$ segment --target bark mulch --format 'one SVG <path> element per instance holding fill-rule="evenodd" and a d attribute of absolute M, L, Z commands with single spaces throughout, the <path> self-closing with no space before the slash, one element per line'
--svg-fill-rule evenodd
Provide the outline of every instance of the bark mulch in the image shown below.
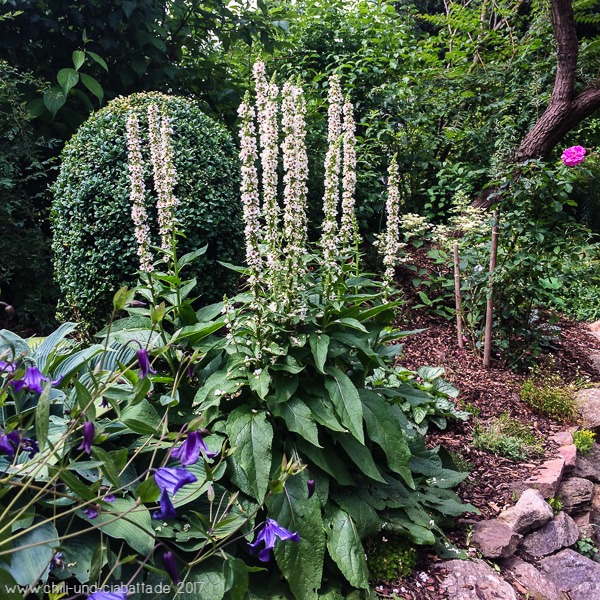
<path fill-rule="evenodd" d="M 481 511 L 481 515 L 469 514 L 457 521 L 455 530 L 448 533 L 448 538 L 462 548 L 466 548 L 469 525 L 479 520 L 492 518 L 513 502 L 512 484 L 527 477 L 545 460 L 553 456 L 557 446 L 548 439 L 568 426 L 532 411 L 520 398 L 520 390 L 528 374 L 515 372 L 495 361 L 489 371 L 483 368 L 481 358 L 469 349 L 458 350 L 454 324 L 439 318 L 412 312 L 409 329 L 426 329 L 422 332 L 404 339 L 404 353 L 399 362 L 408 368 L 415 369 L 423 365 L 441 366 L 445 368 L 445 376 L 460 392 L 457 402 L 461 408 L 476 412 L 481 421 L 505 413 L 532 427 L 544 440 L 544 455 L 528 462 L 516 462 L 472 447 L 474 421 L 451 423 L 445 431 L 431 431 L 426 438 L 429 446 L 442 445 L 450 451 L 458 453 L 470 466 L 470 475 L 456 490 L 463 501 L 473 504 Z M 561 339 L 554 344 L 552 351 L 539 357 L 539 364 L 546 364 L 551 371 L 559 373 L 566 382 L 598 381 L 599 377 L 589 360 L 589 355 L 600 350 L 600 342 L 590 335 L 586 325 L 563 318 L 560 322 Z M 381 598 L 401 598 L 407 600 L 438 600 L 447 598 L 440 585 L 443 578 L 443 564 L 434 553 L 421 552 L 416 570 L 405 579 L 376 584 L 377 595 Z"/>

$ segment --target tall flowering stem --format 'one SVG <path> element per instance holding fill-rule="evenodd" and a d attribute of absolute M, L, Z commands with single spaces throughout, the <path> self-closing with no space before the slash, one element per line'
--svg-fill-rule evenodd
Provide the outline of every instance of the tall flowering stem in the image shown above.
<path fill-rule="evenodd" d="M 342 210 L 340 231 L 339 235 L 342 255 L 347 255 L 358 248 L 360 241 L 355 213 L 356 164 L 356 143 L 355 132 L 356 128 L 353 113 L 353 106 L 347 99 L 343 107 L 343 146 L 342 187 Z"/>
<path fill-rule="evenodd" d="M 171 140 L 171 129 L 166 115 L 160 115 L 158 107 L 153 104 L 148 107 L 149 142 L 150 141 L 151 160 L 153 168 L 154 183 L 158 198 L 157 203 L 157 214 L 161 247 L 166 252 L 172 250 L 172 242 L 176 223 L 175 218 L 175 207 L 180 203 L 173 192 L 176 182 L 176 173 L 173 161 L 173 154 Z"/>
<path fill-rule="evenodd" d="M 340 269 L 336 259 L 338 251 L 337 240 L 337 219 L 340 179 L 339 174 L 341 159 L 341 151 L 340 138 L 342 131 L 342 107 L 343 99 L 338 75 L 331 75 L 329 82 L 330 86 L 328 96 L 329 105 L 328 112 L 328 141 L 329 145 L 325 160 L 325 174 L 323 206 L 324 218 L 320 243 L 323 250 L 323 276 L 325 284 L 325 296 L 332 297 L 332 286 L 339 277 Z"/>
<path fill-rule="evenodd" d="M 387 221 L 386 229 L 382 245 L 383 261 L 385 268 L 383 284 L 386 298 L 391 288 L 394 275 L 398 252 L 400 248 L 399 236 L 400 232 L 400 196 L 398 184 L 398 168 L 395 154 L 390 164 L 388 172 L 389 177 L 388 188 L 388 196 L 386 205 Z"/>
<path fill-rule="evenodd" d="M 137 252 L 139 259 L 139 270 L 149 273 L 153 271 L 153 258 L 150 248 L 150 229 L 148 223 L 148 217 L 144 202 L 145 196 L 145 188 L 143 170 L 143 162 L 139 126 L 139 122 L 135 114 L 131 114 L 128 119 L 126 125 L 128 156 L 128 164 L 130 183 L 131 214 L 134 225 L 134 232 L 138 247 Z"/>
<path fill-rule="evenodd" d="M 258 125 L 260 148 L 260 157 L 262 172 L 262 182 L 263 200 L 262 211 L 264 216 L 265 226 L 264 242 L 266 246 L 266 265 L 269 270 L 275 273 L 279 271 L 279 252 L 280 238 L 278 228 L 280 211 L 277 199 L 278 176 L 277 174 L 279 147 L 278 142 L 278 103 L 279 89 L 274 83 L 269 84 L 266 78 L 265 63 L 259 62 L 254 65 L 253 72 L 254 76 L 256 93 L 256 113 Z"/>
<path fill-rule="evenodd" d="M 243 208 L 243 216 L 245 224 L 246 260 L 249 271 L 249 283 L 255 294 L 255 299 L 258 299 L 258 286 L 261 278 L 262 268 L 262 260 L 260 250 L 261 235 L 260 224 L 260 203 L 258 183 L 259 179 L 256 164 L 258 157 L 254 120 L 255 110 L 250 104 L 250 98 L 248 92 L 238 110 L 238 114 L 241 120 L 240 141 L 241 181 L 241 196 Z"/>
<path fill-rule="evenodd" d="M 293 311 L 301 308 L 296 301 L 300 296 L 297 292 L 302 291 L 306 273 L 305 257 L 307 253 L 307 193 L 308 161 L 305 143 L 306 131 L 305 119 L 306 107 L 304 97 L 301 88 L 287 81 L 282 90 L 282 124 L 284 135 L 283 147 L 284 189 L 283 239 L 285 243 L 284 254 L 285 259 L 284 312 Z"/>

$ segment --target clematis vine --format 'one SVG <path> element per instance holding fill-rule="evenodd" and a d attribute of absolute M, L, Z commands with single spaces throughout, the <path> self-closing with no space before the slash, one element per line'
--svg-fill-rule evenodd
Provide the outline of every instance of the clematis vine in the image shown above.
<path fill-rule="evenodd" d="M 271 550 L 275 547 L 276 539 L 278 538 L 283 541 L 290 540 L 296 542 L 300 542 L 300 537 L 298 533 L 293 533 L 281 526 L 273 519 L 267 518 L 263 528 L 257 536 L 255 542 L 249 543 L 252 553 L 256 552 L 260 544 L 264 542 L 264 548 L 259 553 L 259 559 L 263 562 L 268 562 L 271 557 Z"/>
<path fill-rule="evenodd" d="M 196 431 L 193 431 L 188 433 L 186 440 L 177 448 L 173 449 L 171 452 L 171 457 L 179 460 L 183 466 L 187 466 L 195 464 L 198 460 L 201 452 L 204 452 L 208 458 L 213 458 L 218 454 L 209 450 L 200 432 Z"/>
<path fill-rule="evenodd" d="M 586 153 L 586 149 L 583 147 L 578 145 L 565 149 L 561 157 L 563 164 L 570 167 L 575 166 L 584 162 Z"/>
<path fill-rule="evenodd" d="M 51 381 L 51 385 L 58 385 L 62 379 L 60 376 L 57 380 L 53 381 L 48 377 L 42 374 L 40 370 L 34 366 L 32 367 L 28 367 L 24 376 L 22 379 L 10 381 L 10 384 L 16 392 L 26 389 L 33 392 L 42 393 L 43 391 L 43 383 Z"/>

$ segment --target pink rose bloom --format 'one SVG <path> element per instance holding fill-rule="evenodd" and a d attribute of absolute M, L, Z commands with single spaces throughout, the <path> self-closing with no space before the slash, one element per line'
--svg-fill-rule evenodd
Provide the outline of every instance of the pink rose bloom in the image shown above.
<path fill-rule="evenodd" d="M 564 165 L 571 167 L 571 166 L 575 166 L 581 163 L 585 160 L 586 149 L 581 146 L 574 146 L 566 149 L 564 151 L 561 158 Z"/>

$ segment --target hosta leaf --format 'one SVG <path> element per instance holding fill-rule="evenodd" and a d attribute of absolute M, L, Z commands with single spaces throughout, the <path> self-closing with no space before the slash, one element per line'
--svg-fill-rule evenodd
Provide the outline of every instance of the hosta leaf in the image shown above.
<path fill-rule="evenodd" d="M 236 448 L 236 458 L 241 468 L 245 472 L 252 487 L 254 496 L 259 502 L 263 500 L 268 488 L 271 465 L 271 449 L 273 437 L 273 429 L 264 412 L 256 412 L 245 405 L 236 409 L 230 414 L 226 425 L 226 429 L 231 446 Z"/>
<path fill-rule="evenodd" d="M 364 589 L 368 588 L 368 571 L 363 547 L 355 524 L 348 513 L 333 505 L 328 505 L 325 516 L 327 539 L 327 548 L 330 555 L 340 570 L 352 586 Z"/>
<path fill-rule="evenodd" d="M 277 542 L 274 553 L 278 565 L 287 581 L 295 598 L 306 600 L 317 600 L 322 577 L 325 548 L 325 535 L 319 502 L 315 496 L 307 500 L 307 484 L 308 476 L 303 472 L 287 481 L 284 493 L 273 496 L 268 503 L 268 517 L 275 519 L 279 525 L 293 532 L 299 532 L 300 542 L 296 543 L 292 541 Z"/>
<path fill-rule="evenodd" d="M 335 367 L 329 367 L 325 369 L 329 376 L 325 381 L 325 386 L 334 405 L 342 424 L 362 443 L 364 443 L 362 404 L 357 389 L 347 375 Z"/>

